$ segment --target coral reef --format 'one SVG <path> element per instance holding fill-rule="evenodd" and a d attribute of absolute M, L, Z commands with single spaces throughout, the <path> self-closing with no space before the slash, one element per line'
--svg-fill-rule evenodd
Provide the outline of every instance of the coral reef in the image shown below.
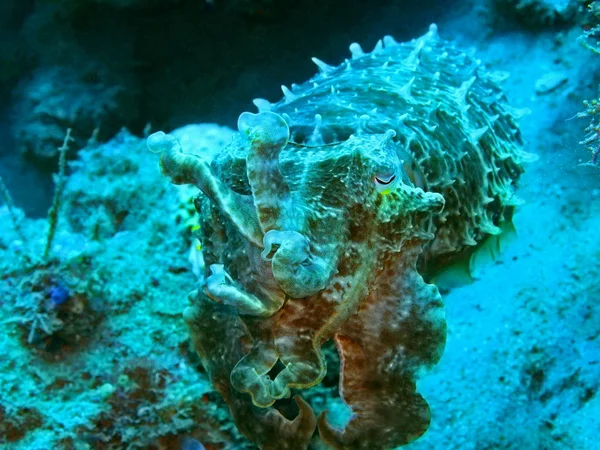
<path fill-rule="evenodd" d="M 321 73 L 302 85 L 283 87 L 284 99 L 274 104 L 257 98 L 258 114 L 243 113 L 238 120 L 239 136 L 212 163 L 184 152 L 175 137 L 158 132 L 148 138 L 148 148 L 161 154 L 162 171 L 174 184 L 193 184 L 206 195 L 197 205 L 201 216 L 201 240 L 207 271 L 201 288 L 189 294 L 191 305 L 184 313 L 200 356 L 212 382 L 228 404 L 239 430 L 262 448 L 306 449 L 317 426 L 322 440 L 335 448 L 385 449 L 409 443 L 424 433 L 430 422 L 429 406 L 416 389 L 416 381 L 439 360 L 445 341 L 444 311 L 437 288 L 426 282 L 448 266 L 470 258 L 509 228 L 516 200 L 514 189 L 527 155 L 520 150 L 521 140 L 513 112 L 493 79 L 476 60 L 437 36 L 437 27 L 433 24 L 426 36 L 401 45 L 388 36 L 367 54 L 356 43 L 349 46 L 353 57 L 337 68 L 314 59 Z M 317 418 L 302 392 L 321 383 L 327 372 L 322 346 L 333 338 L 341 361 L 340 394 L 353 416 L 340 427 L 330 425 L 326 411 Z M 287 400 L 295 392 L 295 406 Z"/>
<path fill-rule="evenodd" d="M 56 187 L 53 204 L 48 213 L 46 238 L 43 250 L 36 255 L 27 244 L 21 218 L 15 210 L 10 194 L 0 177 L 0 186 L 14 230 L 19 239 L 16 243 L 17 258 L 1 278 L 15 288 L 4 298 L 5 306 L 14 315 L 3 323 L 16 323 L 20 325 L 27 345 L 37 348 L 43 356 L 53 358 L 64 355 L 68 348 L 80 348 L 101 320 L 101 315 L 98 310 L 92 306 L 92 297 L 101 296 L 98 280 L 88 274 L 94 270 L 86 251 L 86 245 L 74 235 L 70 235 L 60 243 L 56 238 L 58 219 L 66 181 L 66 155 L 71 138 L 69 129 L 59 150 L 60 154 L 59 172 L 56 177 Z"/>
<path fill-rule="evenodd" d="M 79 152 L 80 162 L 70 163 L 71 173 L 56 205 L 55 232 L 47 221 L 27 219 L 12 203 L 5 186 L 0 193 L 8 205 L 0 208 L 0 318 L 3 328 L 0 350 L 5 357 L 0 363 L 0 446 L 13 449 L 50 448 L 178 448 L 182 436 L 193 436 L 206 444 L 217 443 L 223 449 L 243 449 L 246 445 L 229 420 L 226 407 L 213 392 L 192 351 L 181 315 L 185 303 L 179 292 L 183 285 L 192 290 L 195 279 L 187 260 L 189 245 L 177 231 L 178 189 L 165 184 L 157 166 L 149 163 L 144 141 L 124 131 L 107 144 L 90 146 Z M 226 141 L 228 129 L 208 125 L 198 126 L 197 139 L 208 148 Z M 124 211 L 131 209 L 121 221 L 113 222 L 115 211 Z"/>
<path fill-rule="evenodd" d="M 148 165 L 146 144 L 126 130 L 123 130 L 108 143 L 89 145 L 70 166 L 73 171 L 65 193 L 65 216 L 72 230 L 92 237 L 96 240 L 102 240 L 112 236 L 120 231 L 135 230 L 150 219 L 155 209 L 161 209 L 173 217 L 174 222 L 180 226 L 181 235 L 191 242 L 191 228 L 197 225 L 197 214 L 193 208 L 193 198 L 196 194 L 183 186 L 176 189 L 178 201 L 165 201 L 168 189 L 156 180 L 156 168 Z M 213 153 L 228 143 L 232 133 L 230 129 L 212 124 L 187 125 L 172 132 L 181 140 L 186 151 L 208 158 Z M 108 165 L 104 163 L 107 159 L 112 162 Z M 171 209 L 166 212 L 165 204 Z"/>
<path fill-rule="evenodd" d="M 165 188 L 154 184 L 156 180 L 155 170 L 146 164 L 143 156 L 146 151 L 140 139 L 123 130 L 108 143 L 88 146 L 75 161 L 71 162 L 70 166 L 73 171 L 65 193 L 65 216 L 70 228 L 75 232 L 90 236 L 95 240 L 102 240 L 113 236 L 118 232 L 135 230 L 149 221 L 155 208 L 162 208 L 163 200 L 167 192 Z M 177 206 L 173 204 L 171 214 L 176 214 Z M 112 164 L 104 164 L 108 159 Z"/>

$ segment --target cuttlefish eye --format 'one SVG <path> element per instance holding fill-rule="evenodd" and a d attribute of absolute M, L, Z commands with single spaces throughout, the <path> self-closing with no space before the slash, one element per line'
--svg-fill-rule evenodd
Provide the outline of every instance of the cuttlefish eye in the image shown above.
<path fill-rule="evenodd" d="M 375 176 L 375 180 L 378 184 L 383 185 L 388 185 L 392 183 L 395 179 L 397 175 L 393 174 L 392 175 L 386 176 Z"/>
<path fill-rule="evenodd" d="M 396 173 L 390 172 L 391 173 L 380 174 L 374 175 L 374 181 L 376 188 L 379 193 L 384 194 L 388 193 L 394 188 L 396 179 L 397 179 Z"/>

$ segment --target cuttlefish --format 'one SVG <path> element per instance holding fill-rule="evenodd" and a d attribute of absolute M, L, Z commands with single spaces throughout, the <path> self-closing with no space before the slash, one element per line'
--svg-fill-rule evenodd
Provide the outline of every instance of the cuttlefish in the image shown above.
<path fill-rule="evenodd" d="M 184 151 L 174 137 L 159 131 L 148 138 L 148 147 L 159 154 L 162 173 L 174 184 L 193 184 L 202 192 L 196 203 L 201 219 L 201 239 L 206 272 L 200 287 L 189 295 L 190 305 L 184 313 L 193 341 L 214 386 L 222 394 L 241 433 L 263 449 L 307 449 L 316 430 L 327 445 L 337 449 L 388 449 L 409 443 L 427 431 L 431 418 L 429 405 L 417 391 L 416 381 L 441 359 L 446 332 L 443 304 L 436 282 L 448 267 L 466 262 L 510 228 L 513 211 L 518 202 L 514 193 L 525 159 L 514 108 L 509 107 L 493 73 L 487 72 L 477 59 L 439 38 L 434 24 L 425 35 L 405 44 L 386 37 L 368 54 L 357 43 L 350 46 L 352 57 L 336 68 L 313 58 L 320 72 L 306 83 L 283 89 L 284 97 L 276 104 L 257 98 L 258 113 L 243 112 L 238 121 L 238 136 L 212 161 Z M 322 345 L 333 339 L 340 359 L 339 393 L 352 415 L 342 429 L 330 424 L 326 411 L 317 416 L 301 394 L 320 383 L 327 373 Z M 278 405 L 293 394 L 297 406 L 295 418 Z"/>

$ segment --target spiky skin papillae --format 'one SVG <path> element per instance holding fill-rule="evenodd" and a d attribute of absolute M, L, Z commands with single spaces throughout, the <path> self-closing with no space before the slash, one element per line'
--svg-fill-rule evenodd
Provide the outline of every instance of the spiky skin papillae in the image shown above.
<path fill-rule="evenodd" d="M 191 306 L 184 312 L 196 347 L 213 382 L 228 403 L 237 426 L 251 440 L 264 449 L 306 449 L 316 427 L 325 443 L 337 449 L 388 449 L 408 443 L 424 433 L 430 422 L 429 406 L 415 388 L 419 377 L 440 360 L 445 340 L 445 319 L 439 290 L 423 279 L 456 256 L 477 246 L 487 236 L 499 233 L 504 221 L 510 221 L 514 204 L 514 185 L 521 172 L 520 132 L 497 84 L 473 58 L 438 37 L 434 25 L 425 36 L 401 45 L 388 37 L 367 55 L 355 43 L 351 47 L 353 58 L 335 69 L 315 60 L 322 71 L 307 83 L 284 90 L 285 98 L 274 105 L 258 99 L 259 114 L 242 113 L 238 123 L 240 135 L 210 166 L 200 158 L 183 153 L 175 139 L 160 132 L 148 138 L 149 148 L 160 153 L 163 173 L 175 183 L 193 183 L 205 194 L 199 203 L 206 277 L 201 288 L 190 295 Z M 300 394 L 324 379 L 326 368 L 321 346 L 333 338 L 341 359 L 340 394 L 354 415 L 343 429 L 331 427 L 324 412 L 318 419 Z M 297 391 L 298 416 L 289 420 L 289 402 L 275 402 L 289 397 L 291 388 Z"/>

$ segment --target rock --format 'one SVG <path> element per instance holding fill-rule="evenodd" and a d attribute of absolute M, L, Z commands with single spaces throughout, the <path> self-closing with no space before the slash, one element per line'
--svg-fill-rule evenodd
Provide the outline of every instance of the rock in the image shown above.
<path fill-rule="evenodd" d="M 564 72 L 554 71 L 553 72 L 549 72 L 543 75 L 537 80 L 535 84 L 535 88 L 536 94 L 541 95 L 549 94 L 557 89 L 568 81 L 568 76 Z"/>

